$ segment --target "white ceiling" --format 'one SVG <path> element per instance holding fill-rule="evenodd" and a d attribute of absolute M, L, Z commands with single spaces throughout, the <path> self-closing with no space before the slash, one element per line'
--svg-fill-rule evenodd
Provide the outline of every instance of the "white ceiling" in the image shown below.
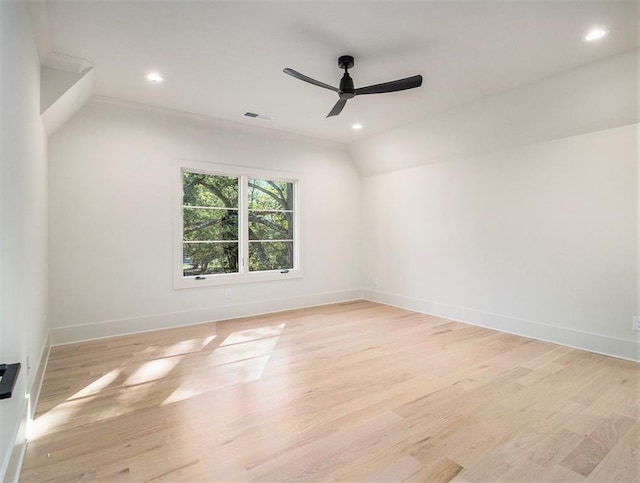
<path fill-rule="evenodd" d="M 401 125 L 427 115 L 541 79 L 595 60 L 635 48 L 638 44 L 638 3 L 634 1 L 467 1 L 257 1 L 84 1 L 48 0 L 50 42 L 54 51 L 87 59 L 96 66 L 95 94 L 347 143 Z M 338 98 L 333 92 L 304 83 L 282 73 L 285 66 L 337 87 L 342 72 L 337 67 L 338 55 L 353 54 L 357 65 L 350 71 L 357 88 L 422 73 L 424 80 L 422 88 L 397 93 L 356 97 L 349 102 L 340 116 L 324 118 Z M 581 39 L 594 24 L 608 27 L 611 33 L 604 41 L 588 44 Z M 153 85 L 144 78 L 149 71 L 158 71 L 166 77 L 164 83 Z M 247 110 L 273 117 L 269 122 L 242 117 Z M 366 126 L 358 133 L 349 128 L 356 121 Z"/>

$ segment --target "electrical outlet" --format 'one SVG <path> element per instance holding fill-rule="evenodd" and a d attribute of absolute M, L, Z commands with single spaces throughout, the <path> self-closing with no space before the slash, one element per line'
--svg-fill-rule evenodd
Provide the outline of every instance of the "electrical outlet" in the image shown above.
<path fill-rule="evenodd" d="M 379 276 L 374 276 L 372 280 L 373 282 L 373 286 L 377 288 L 378 287 L 381 285 L 381 280 Z"/>
<path fill-rule="evenodd" d="M 229 288 L 225 290 L 225 294 L 224 295 L 225 299 L 231 299 L 233 295 L 232 289 L 230 288 Z"/>
<path fill-rule="evenodd" d="M 633 319 L 633 330 L 636 331 L 640 331 L 640 316 L 634 316 Z"/>

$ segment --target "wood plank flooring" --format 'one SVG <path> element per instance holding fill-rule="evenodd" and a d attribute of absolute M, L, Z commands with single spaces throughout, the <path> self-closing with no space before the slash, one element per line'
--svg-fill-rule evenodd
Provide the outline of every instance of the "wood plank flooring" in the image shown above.
<path fill-rule="evenodd" d="M 364 301 L 360 301 L 56 347 L 52 350 L 20 481 L 301 481 L 397 481 L 464 482 L 487 481 L 640 481 L 640 365 L 629 362 Z"/>

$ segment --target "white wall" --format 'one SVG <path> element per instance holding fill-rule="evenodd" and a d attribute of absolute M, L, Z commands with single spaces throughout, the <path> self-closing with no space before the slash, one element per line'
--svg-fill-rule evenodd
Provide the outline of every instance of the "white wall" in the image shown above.
<path fill-rule="evenodd" d="M 41 68 L 41 112 L 44 112 L 53 104 L 76 83 L 80 80 L 84 73 L 72 72 L 48 67 L 44 65 Z"/>
<path fill-rule="evenodd" d="M 367 176 L 434 163 L 459 159 L 477 154 L 580 134 L 629 124 L 640 121 L 638 106 L 638 59 L 640 51 L 636 50 L 584 65 L 566 72 L 449 110 L 426 117 L 411 124 L 376 135 L 351 144 L 349 151 L 361 174 Z"/>
<path fill-rule="evenodd" d="M 433 118 L 366 140 L 351 148 L 361 171 L 375 175 L 363 178 L 362 195 L 363 274 L 366 298 L 463 321 L 631 359 L 640 359 L 639 334 L 632 331 L 632 318 L 638 307 L 638 190 L 637 52 L 592 65 L 482 102 L 486 118 L 478 117 L 478 103 L 441 116 L 456 122 L 435 125 Z M 563 92 L 567 95 L 561 99 L 554 95 L 532 107 L 531 92 Z M 506 99 L 512 99 L 522 111 L 508 109 Z M 564 110 L 562 123 L 557 123 L 558 102 Z M 545 141 L 530 144 L 546 128 Z M 509 126 L 501 140 L 499 125 Z M 599 76 L 600 86 L 593 85 L 593 75 Z M 571 91 L 590 95 L 577 97 Z M 544 120 L 556 126 L 550 130 Z M 584 113 L 584 104 L 593 108 Z M 491 136 L 484 142 L 481 133 Z"/>
<path fill-rule="evenodd" d="M 26 1 L 3 1 L 0 5 L 0 44 L 2 64 L 0 71 L 0 329 L 0 362 L 7 363 L 20 362 L 22 367 L 12 399 L 0 400 L 0 481 L 11 481 L 15 478 L 24 446 L 25 428 L 28 410 L 28 395 L 37 388 L 36 375 L 47 341 L 47 207 L 47 174 L 46 157 L 47 141 L 40 118 L 40 62 L 30 27 Z M 26 365 L 29 357 L 31 369 Z"/>
<path fill-rule="evenodd" d="M 50 176 L 49 180 L 50 226 L 49 236 L 51 321 L 53 343 L 59 343 L 129 332 L 355 298 L 360 297 L 359 256 L 359 175 L 341 146 L 314 142 L 297 136 L 282 135 L 272 130 L 248 128 L 186 115 L 105 100 L 96 100 L 82 110 L 54 135 L 49 142 Z M 302 185 L 301 201 L 305 277 L 294 280 L 233 285 L 233 299 L 224 299 L 225 286 L 206 288 L 174 290 L 172 281 L 173 229 L 173 189 L 179 160 L 193 160 L 253 167 L 299 173 Z"/>

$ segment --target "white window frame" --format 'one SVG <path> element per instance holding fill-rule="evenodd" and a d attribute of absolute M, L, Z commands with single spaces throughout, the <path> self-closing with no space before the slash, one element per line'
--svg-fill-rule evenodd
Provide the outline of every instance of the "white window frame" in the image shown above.
<path fill-rule="evenodd" d="M 303 277 L 300 202 L 300 177 L 294 174 L 232 165 L 216 164 L 192 161 L 181 161 L 176 171 L 174 194 L 174 248 L 173 253 L 174 263 L 174 289 L 198 288 L 223 285 L 293 279 Z M 240 264 L 238 273 L 215 274 L 202 276 L 196 280 L 196 276 L 183 277 L 183 175 L 185 171 L 212 175 L 231 176 L 240 178 L 239 201 L 239 254 Z M 250 272 L 248 268 L 248 182 L 250 178 L 289 182 L 294 184 L 294 257 L 292 269 L 254 272 Z"/>

